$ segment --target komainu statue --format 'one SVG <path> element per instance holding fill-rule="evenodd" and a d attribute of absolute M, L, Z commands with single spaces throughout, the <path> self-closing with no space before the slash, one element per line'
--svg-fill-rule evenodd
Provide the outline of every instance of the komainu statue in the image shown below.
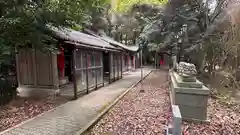
<path fill-rule="evenodd" d="M 177 73 L 181 76 L 189 77 L 193 77 L 197 75 L 197 71 L 195 65 L 191 63 L 184 62 L 180 62 L 177 67 Z"/>

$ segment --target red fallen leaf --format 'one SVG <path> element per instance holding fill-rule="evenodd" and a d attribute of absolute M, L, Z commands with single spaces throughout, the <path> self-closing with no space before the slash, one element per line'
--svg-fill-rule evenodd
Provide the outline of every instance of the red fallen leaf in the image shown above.
<path fill-rule="evenodd" d="M 144 85 L 145 93 L 139 93 L 140 85 L 134 88 L 121 100 L 112 108 L 106 116 L 102 119 L 89 131 L 93 134 L 105 134 L 100 130 L 99 125 L 106 130 L 103 131 L 108 131 L 107 125 L 111 122 L 113 122 L 114 129 L 116 133 L 125 135 L 134 134 L 140 135 L 143 134 L 145 135 L 150 134 L 163 134 L 163 129 L 166 121 L 171 117 L 169 111 L 170 111 L 169 106 L 169 101 L 167 85 L 166 86 L 160 85 L 165 83 L 167 80 L 164 76 L 160 79 L 155 79 L 163 75 L 161 74 L 166 74 L 166 72 L 162 72 L 158 74 L 152 74 L 144 81 Z"/>
<path fill-rule="evenodd" d="M 50 104 L 46 103 L 45 99 L 38 100 L 28 99 L 26 100 L 18 98 L 15 102 L 7 105 L 2 108 L 4 108 L 3 112 L 1 107 L 0 110 L 0 132 L 6 129 L 16 125 L 21 122 L 33 117 L 41 113 L 50 109 L 55 106 L 59 105 L 62 103 L 66 102 L 67 100 L 63 98 L 62 100 L 55 101 L 54 104 Z M 11 108 L 13 108 L 13 107 L 17 109 L 13 111 Z"/>

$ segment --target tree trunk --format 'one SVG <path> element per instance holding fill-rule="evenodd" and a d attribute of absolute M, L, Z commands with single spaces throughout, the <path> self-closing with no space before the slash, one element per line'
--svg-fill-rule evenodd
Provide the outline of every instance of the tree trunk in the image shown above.
<path fill-rule="evenodd" d="M 123 36 L 121 32 L 120 35 L 120 42 L 123 43 Z"/>
<path fill-rule="evenodd" d="M 128 37 L 126 33 L 125 41 L 125 45 L 128 45 Z"/>

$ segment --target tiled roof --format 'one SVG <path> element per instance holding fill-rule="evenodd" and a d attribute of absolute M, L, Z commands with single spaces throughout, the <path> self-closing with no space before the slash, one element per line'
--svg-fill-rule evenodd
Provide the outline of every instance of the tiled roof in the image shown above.
<path fill-rule="evenodd" d="M 121 48 L 126 49 L 126 50 L 135 52 L 138 51 L 139 47 L 137 46 L 127 46 L 123 44 L 118 42 L 111 38 L 106 36 L 102 36 L 101 39 L 109 43 L 120 47 Z"/>
<path fill-rule="evenodd" d="M 93 36 L 77 31 L 70 29 L 65 28 L 61 28 L 51 27 L 51 29 L 55 32 L 56 36 L 57 36 L 62 39 L 66 41 L 69 41 L 79 43 L 75 45 L 80 46 L 82 44 L 84 44 L 84 46 L 89 45 L 89 47 L 93 46 L 103 48 L 117 49 L 117 48 L 111 45 L 107 42 L 97 37 Z"/>
<path fill-rule="evenodd" d="M 139 50 L 139 47 L 137 46 L 127 46 L 119 42 L 118 42 L 111 38 L 107 36 L 100 36 L 91 31 L 92 30 L 85 29 L 85 33 L 86 31 L 87 33 L 99 38 L 111 44 L 112 45 L 119 47 L 126 50 L 135 52 Z"/>

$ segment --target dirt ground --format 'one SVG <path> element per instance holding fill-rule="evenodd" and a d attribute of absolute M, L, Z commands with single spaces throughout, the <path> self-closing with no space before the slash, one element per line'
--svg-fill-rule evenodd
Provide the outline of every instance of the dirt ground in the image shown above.
<path fill-rule="evenodd" d="M 182 131 L 183 129 L 183 135 L 240 135 L 240 105 L 237 101 L 238 98 L 235 95 L 235 91 L 232 89 L 228 87 L 228 86 L 230 82 L 225 76 L 226 75 L 218 74 L 214 78 L 202 80 L 207 86 L 211 90 L 211 94 L 209 99 L 208 102 L 208 115 L 210 122 L 209 124 L 200 124 L 183 122 Z"/>
<path fill-rule="evenodd" d="M 235 105 L 231 106 L 221 103 L 218 99 L 210 98 L 208 102 L 208 115 L 210 122 L 211 123 L 205 124 L 200 124 L 183 122 L 183 128 L 182 126 L 183 134 L 184 135 L 240 135 L 240 108 Z"/>
<path fill-rule="evenodd" d="M 171 113 L 169 100 L 168 89 L 167 72 L 163 71 L 159 72 L 154 72 L 147 77 L 144 81 L 144 93 L 140 93 L 140 84 L 132 90 L 122 99 L 92 128 L 85 134 L 90 135 L 154 135 L 163 135 L 165 126 L 171 121 Z M 240 135 L 240 109 L 239 104 L 234 104 L 227 99 L 225 99 L 217 95 L 211 95 L 208 102 L 208 115 L 210 122 L 209 124 L 182 122 L 182 135 Z"/>

